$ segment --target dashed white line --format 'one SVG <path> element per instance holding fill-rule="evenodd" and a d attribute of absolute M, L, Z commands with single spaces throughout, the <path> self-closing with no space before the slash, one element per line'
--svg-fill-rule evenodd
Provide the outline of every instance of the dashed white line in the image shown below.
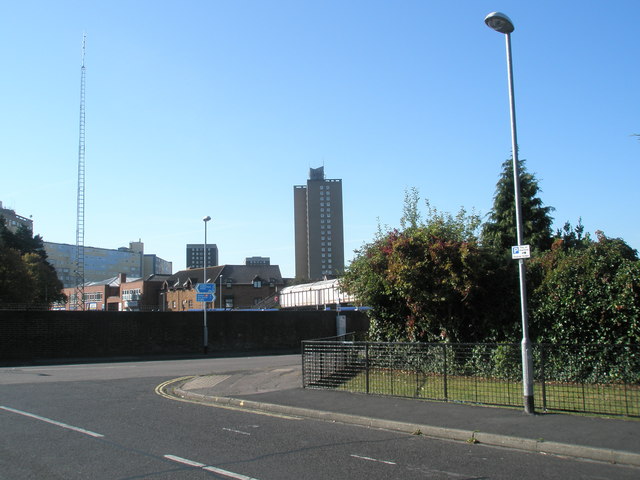
<path fill-rule="evenodd" d="M 397 465 L 395 462 L 377 459 L 365 456 L 355 455 L 357 454 L 351 454 L 350 456 L 354 458 L 380 463 L 386 464 L 389 465 Z"/>
<path fill-rule="evenodd" d="M 172 455 L 164 455 L 164 458 L 179 463 L 215 473 L 219 475 L 238 480 L 259 480 L 251 477 L 221 469 L 213 466 L 208 466 L 199 462 Z"/>
<path fill-rule="evenodd" d="M 0 409 L 24 416 L 38 420 L 61 427 L 67 429 L 88 435 L 97 438 L 104 437 L 104 435 L 94 432 L 70 425 L 37 415 L 19 410 L 4 406 L 0 406 Z"/>
<path fill-rule="evenodd" d="M 250 433 L 234 429 L 226 428 L 222 428 L 222 430 L 234 433 L 250 436 L 252 434 Z"/>

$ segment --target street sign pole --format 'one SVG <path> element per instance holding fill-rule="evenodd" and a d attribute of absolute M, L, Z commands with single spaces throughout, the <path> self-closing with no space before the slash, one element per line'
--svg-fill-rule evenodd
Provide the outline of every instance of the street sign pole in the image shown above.
<path fill-rule="evenodd" d="M 203 260 L 203 281 L 205 285 L 207 281 L 207 222 L 211 220 L 211 216 L 207 216 L 203 218 L 204 226 L 204 237 Z M 208 353 L 208 334 L 207 319 L 207 315 L 206 300 L 203 304 L 203 334 L 204 354 L 207 355 Z"/>

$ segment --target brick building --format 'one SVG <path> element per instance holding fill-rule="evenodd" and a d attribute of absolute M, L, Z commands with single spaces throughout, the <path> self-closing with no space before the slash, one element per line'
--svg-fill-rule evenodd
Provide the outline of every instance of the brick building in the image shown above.
<path fill-rule="evenodd" d="M 117 276 L 102 281 L 92 282 L 87 282 L 84 287 L 84 302 L 85 310 L 108 311 L 149 311 L 161 309 L 161 290 L 165 281 L 171 275 L 151 275 L 144 279 L 135 277 L 129 280 L 124 272 Z M 62 291 L 67 297 L 67 303 L 64 310 L 74 310 L 75 302 L 71 301 L 75 292 L 75 288 L 66 288 Z"/>
<path fill-rule="evenodd" d="M 215 301 L 207 304 L 207 308 L 237 309 L 258 308 L 268 308 L 276 304 L 274 297 L 285 286 L 278 265 L 224 265 L 206 268 L 208 282 L 216 285 Z M 171 311 L 183 311 L 203 308 L 203 302 L 196 302 L 196 294 L 195 287 L 197 283 L 203 283 L 204 268 L 183 270 L 169 277 L 165 282 L 161 292 L 164 302 L 164 310 Z"/>

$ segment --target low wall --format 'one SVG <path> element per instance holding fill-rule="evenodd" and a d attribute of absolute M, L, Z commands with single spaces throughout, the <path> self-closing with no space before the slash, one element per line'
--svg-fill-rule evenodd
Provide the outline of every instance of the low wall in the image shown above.
<path fill-rule="evenodd" d="M 203 312 L 119 312 L 17 311 L 0 311 L 0 361 L 28 361 L 46 359 L 202 354 L 204 341 Z M 300 341 L 336 335 L 336 311 L 227 311 L 207 313 L 209 351 L 211 355 L 238 352 L 300 351 Z M 368 318 L 361 311 L 342 312 L 347 318 L 347 332 L 365 332 L 368 328 Z"/>

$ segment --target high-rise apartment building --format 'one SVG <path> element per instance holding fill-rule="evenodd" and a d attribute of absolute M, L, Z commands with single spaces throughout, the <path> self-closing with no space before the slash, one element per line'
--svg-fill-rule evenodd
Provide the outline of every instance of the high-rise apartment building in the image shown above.
<path fill-rule="evenodd" d="M 204 244 L 186 244 L 186 264 L 187 268 L 203 268 L 205 260 Z M 206 253 L 207 267 L 218 265 L 218 249 L 216 244 L 211 244 L 207 243 L 207 249 Z"/>
<path fill-rule="evenodd" d="M 306 185 L 294 186 L 295 259 L 296 269 L 296 278 L 314 281 L 341 274 L 344 269 L 344 247 L 342 183 L 341 179 L 325 179 L 324 167 L 310 169 L 309 178 Z"/>

